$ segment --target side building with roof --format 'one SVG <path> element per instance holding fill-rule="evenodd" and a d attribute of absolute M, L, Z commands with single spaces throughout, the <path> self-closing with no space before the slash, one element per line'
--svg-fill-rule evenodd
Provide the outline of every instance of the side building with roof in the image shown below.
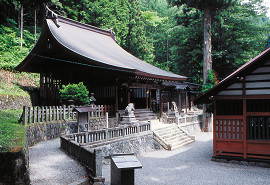
<path fill-rule="evenodd" d="M 78 22 L 59 15 L 48 9 L 47 8 L 46 18 L 43 25 L 41 34 L 36 44 L 28 55 L 16 68 L 16 70 L 26 72 L 40 73 L 40 105 L 59 105 L 59 93 L 58 89 L 69 83 L 77 83 L 82 81 L 88 88 L 91 93 L 93 92 L 98 104 L 107 105 L 112 105 L 116 111 L 123 109 L 130 103 L 134 103 L 136 108 L 150 108 L 154 99 L 159 108 L 162 103 L 162 92 L 165 87 L 163 83 L 166 82 L 183 83 L 187 78 L 158 68 L 147 63 L 135 57 L 123 49 L 118 45 L 112 30 L 106 30 Z"/>
<path fill-rule="evenodd" d="M 215 86 L 194 100 L 196 104 L 207 103 L 213 103 L 214 107 L 213 134 L 213 158 L 238 158 L 248 160 L 253 160 L 257 159 L 262 160 L 270 160 L 270 47 L 231 74 Z"/>

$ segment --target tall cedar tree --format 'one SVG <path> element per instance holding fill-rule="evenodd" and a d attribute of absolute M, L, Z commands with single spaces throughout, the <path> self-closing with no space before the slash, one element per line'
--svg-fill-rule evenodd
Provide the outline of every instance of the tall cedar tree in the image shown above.
<path fill-rule="evenodd" d="M 198 9 L 199 10 L 203 12 L 204 16 L 204 39 L 203 46 L 204 50 L 203 75 L 203 84 L 207 84 L 206 83 L 208 77 L 208 73 L 212 71 L 212 56 L 211 58 L 212 48 L 211 37 L 212 33 L 211 32 L 212 20 L 212 16 L 213 16 L 219 12 L 220 10 L 228 8 L 232 3 L 233 0 L 171 0 L 171 3 L 174 5 L 180 6 L 185 4 L 189 7 Z"/>

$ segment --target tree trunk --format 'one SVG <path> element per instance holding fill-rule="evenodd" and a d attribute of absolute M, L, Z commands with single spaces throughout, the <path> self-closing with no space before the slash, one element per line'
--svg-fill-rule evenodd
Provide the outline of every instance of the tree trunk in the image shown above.
<path fill-rule="evenodd" d="M 21 27 L 20 25 L 21 33 L 21 48 L 22 50 L 23 38 L 23 6 L 22 4 L 21 11 Z"/>
<path fill-rule="evenodd" d="M 207 81 L 208 75 L 208 71 L 212 71 L 212 61 L 211 52 L 212 48 L 211 39 L 211 18 L 210 7 L 206 5 L 204 9 L 204 53 L 203 72 L 203 84 L 205 85 Z M 208 130 L 210 123 L 211 125 L 211 119 L 207 119 L 207 115 L 206 111 L 207 107 L 204 103 L 203 108 L 203 112 L 202 127 L 202 131 L 210 131 Z"/>
<path fill-rule="evenodd" d="M 37 23 L 36 14 L 36 9 L 34 12 L 34 30 L 35 40 L 36 42 L 36 33 L 37 35 L 36 28 Z"/>
<path fill-rule="evenodd" d="M 206 83 L 208 76 L 208 71 L 212 71 L 212 63 L 211 52 L 212 48 L 211 41 L 211 20 L 210 7 L 205 7 L 204 10 L 204 55 L 203 72 L 203 84 L 207 84 Z"/>

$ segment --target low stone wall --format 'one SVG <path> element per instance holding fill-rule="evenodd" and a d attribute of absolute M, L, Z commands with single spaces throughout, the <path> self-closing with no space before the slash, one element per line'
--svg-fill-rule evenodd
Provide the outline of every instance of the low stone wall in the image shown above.
<path fill-rule="evenodd" d="M 22 109 L 24 105 L 25 106 L 32 106 L 30 97 L 26 96 L 20 96 L 10 95 L 6 95 L 0 94 L 0 110 L 9 109 Z"/>
<path fill-rule="evenodd" d="M 57 138 L 58 136 L 59 138 L 62 132 L 63 134 L 66 130 L 66 123 L 63 121 L 57 121 L 59 122 L 41 123 L 31 124 L 27 126 L 27 142 L 29 146 L 31 146 L 41 141 L 45 141 Z"/>
<path fill-rule="evenodd" d="M 201 123 L 199 122 L 195 123 L 191 123 L 183 124 L 179 124 L 180 127 L 189 134 L 191 135 L 195 135 L 197 133 L 201 132 L 201 125 L 200 127 Z"/>
<path fill-rule="evenodd" d="M 0 184 L 5 184 L 26 185 L 30 184 L 29 171 L 28 166 L 29 160 L 29 156 L 27 146 L 24 150 L 16 152 L 0 152 Z"/>
<path fill-rule="evenodd" d="M 93 147 L 101 150 L 103 154 L 104 157 L 111 155 L 109 154 L 124 153 L 133 153 L 136 155 L 155 149 L 160 149 L 161 147 L 153 138 L 153 133 L 149 131 L 149 132 L 138 134 L 139 135 L 133 134 L 135 135 L 128 136 L 111 141 L 107 142 L 106 143 L 102 142 L 102 146 L 97 145 L 99 144 L 94 145 L 90 145 L 89 147 Z"/>

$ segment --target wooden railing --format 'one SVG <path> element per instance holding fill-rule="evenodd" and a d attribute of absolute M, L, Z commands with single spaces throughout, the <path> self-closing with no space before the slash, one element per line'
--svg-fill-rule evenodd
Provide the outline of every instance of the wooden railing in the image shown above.
<path fill-rule="evenodd" d="M 200 122 L 200 121 L 199 117 L 202 115 L 187 115 L 185 116 L 179 116 L 175 119 L 177 119 L 176 122 L 178 124 L 194 123 Z"/>
<path fill-rule="evenodd" d="M 176 123 L 178 125 L 190 123 L 197 123 L 201 121 L 199 117 L 202 116 L 201 114 L 197 115 L 189 115 L 179 116 L 181 115 L 171 116 L 171 115 L 169 116 L 165 113 L 163 113 L 162 120 L 165 124 Z"/>
<path fill-rule="evenodd" d="M 27 124 L 44 122 L 48 122 L 60 120 L 71 119 L 77 119 L 76 112 L 72 111 L 74 107 L 75 106 L 68 106 L 62 105 L 64 106 L 40 106 L 28 107 L 24 106 L 21 120 L 23 124 Z M 113 114 L 114 110 L 114 106 L 112 105 L 94 105 L 97 111 L 91 112 L 89 117 L 104 117 L 106 112 L 108 112 L 109 116 Z"/>
<path fill-rule="evenodd" d="M 65 151 L 68 154 L 73 157 L 82 164 L 86 167 L 89 174 L 91 183 L 98 182 L 104 182 L 105 180 L 102 176 L 102 151 L 99 149 L 90 149 L 86 147 L 81 146 L 77 143 L 64 136 L 61 136 L 61 149 Z"/>
<path fill-rule="evenodd" d="M 143 132 L 149 131 L 151 130 L 150 125 L 150 123 L 141 123 L 143 124 L 124 126 L 118 127 L 105 129 L 92 131 L 85 132 L 72 134 L 73 135 L 68 135 L 66 136 L 78 143 L 83 144 L 89 144 L 100 141 L 107 141 L 111 139 L 120 138 L 118 137 L 123 137 L 135 134 L 139 134 Z"/>

